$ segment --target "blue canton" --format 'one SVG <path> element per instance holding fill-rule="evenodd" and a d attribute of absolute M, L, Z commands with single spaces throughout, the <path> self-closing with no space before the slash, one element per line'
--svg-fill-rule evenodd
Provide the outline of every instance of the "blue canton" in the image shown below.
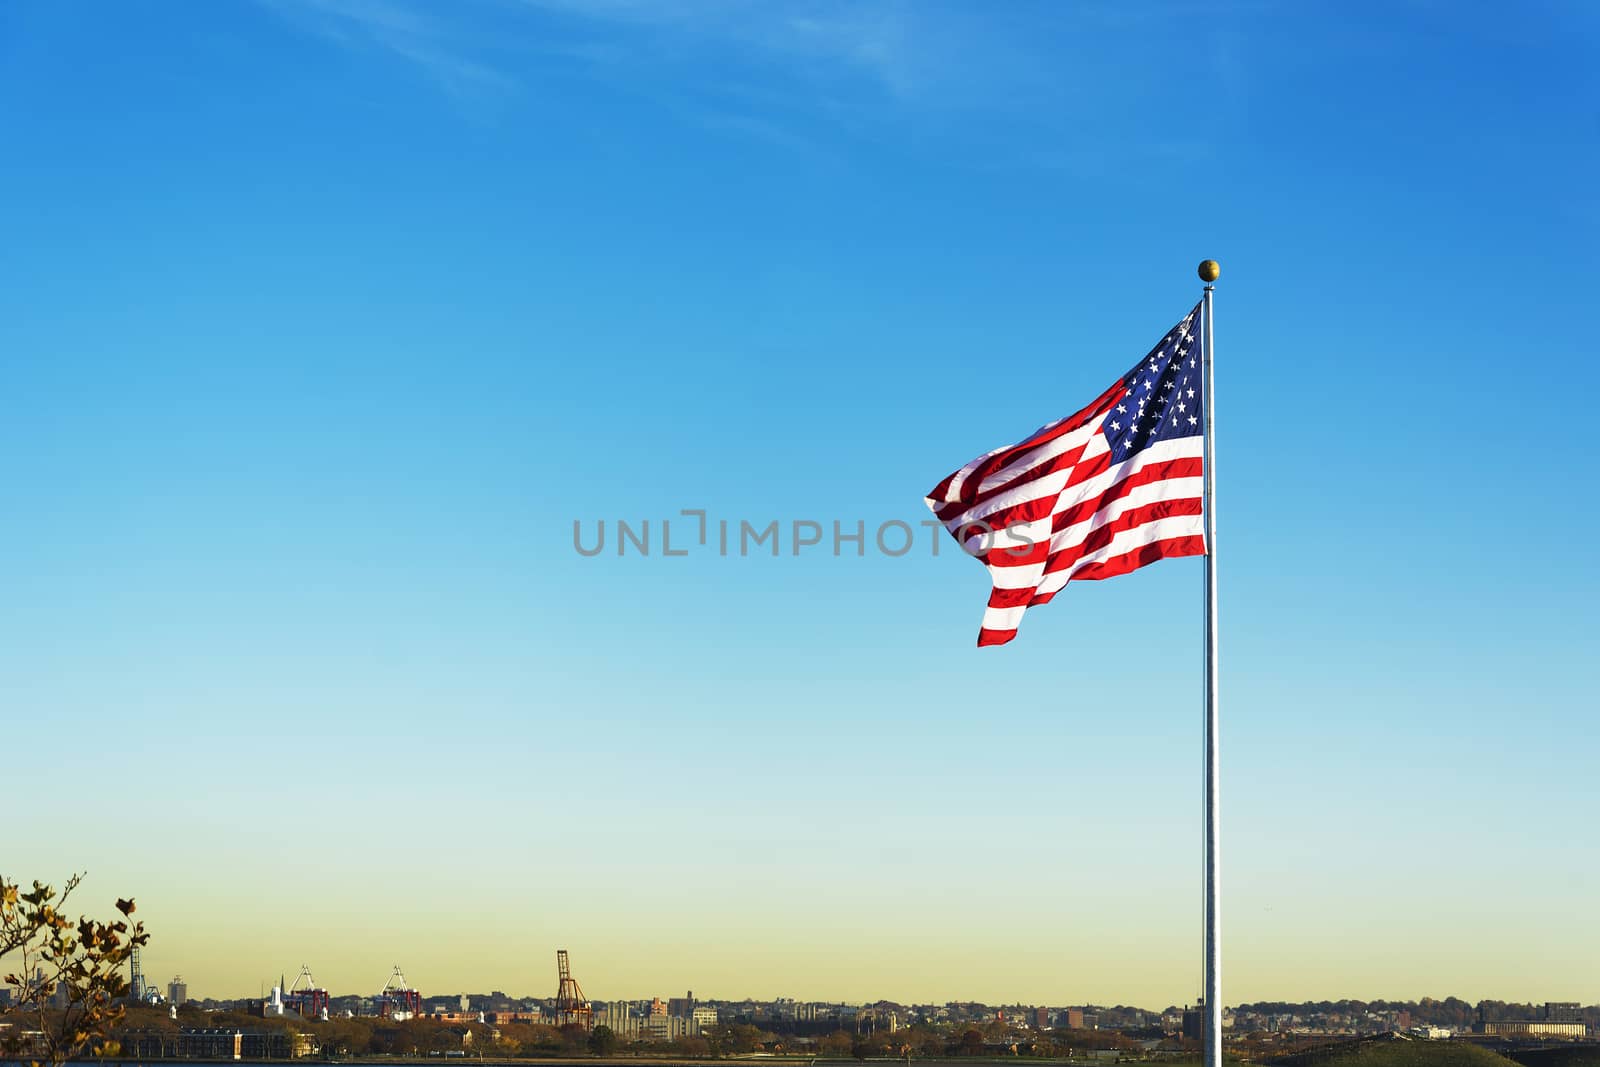
<path fill-rule="evenodd" d="M 1130 458 L 1154 442 L 1201 434 L 1204 430 L 1202 352 L 1199 304 L 1137 365 L 1123 378 L 1123 393 L 1105 417 L 1102 429 L 1111 447 L 1111 461 L 1117 462 Z"/>

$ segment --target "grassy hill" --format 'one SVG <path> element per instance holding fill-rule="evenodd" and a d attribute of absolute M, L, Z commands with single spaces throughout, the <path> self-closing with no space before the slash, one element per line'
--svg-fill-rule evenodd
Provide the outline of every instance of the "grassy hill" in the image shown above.
<path fill-rule="evenodd" d="M 1348 1041 L 1270 1060 L 1274 1067 L 1519 1067 L 1517 1062 L 1498 1053 L 1475 1045 L 1451 1041 L 1378 1040 Z M 1537 1067 L 1580 1067 L 1579 1064 L 1552 1064 Z"/>

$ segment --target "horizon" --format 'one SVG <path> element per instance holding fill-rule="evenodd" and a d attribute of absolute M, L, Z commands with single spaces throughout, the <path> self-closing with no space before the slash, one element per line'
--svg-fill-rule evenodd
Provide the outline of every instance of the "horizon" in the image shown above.
<path fill-rule="evenodd" d="M 690 0 L 266 0 L 228 5 L 22 3 L 0 10 L 0 88 L 8 126 L 1 422 L 0 675 L 14 745 L 4 873 L 54 884 L 87 870 L 74 911 L 134 896 L 151 934 L 144 967 L 206 990 L 246 990 L 290 960 L 335 986 L 379 982 L 397 959 L 423 988 L 544 985 L 550 945 L 568 945 L 585 990 L 768 989 L 799 998 L 887 994 L 910 1002 L 1189 1003 L 1201 992 L 1201 560 L 1180 558 L 1063 590 L 1005 648 L 972 648 L 990 582 L 930 520 L 924 497 L 951 470 L 1090 404 L 1196 304 L 1195 263 L 1217 259 L 1216 395 L 1221 671 L 1223 1003 L 1420 994 L 1600 1004 L 1594 652 L 1600 620 L 1592 418 L 1584 414 L 1597 239 L 1595 7 L 1561 0 L 1521 8 L 1128 4 Z M 582 553 L 600 523 L 651 524 L 651 551 Z M 778 525 L 781 546 L 717 553 L 717 522 Z M 896 556 L 873 537 L 894 522 L 914 530 L 914 550 Z M 791 548 L 804 521 L 822 543 Z"/>
<path fill-rule="evenodd" d="M 780 1001 L 825 1006 L 861 1007 L 886 1004 L 903 1007 L 970 1005 L 998 1008 L 1064 1008 L 1127 1009 L 1156 1014 L 1175 1008 L 1192 1008 L 1195 1002 L 1174 1002 L 1153 1008 L 1144 1004 L 1091 1000 L 1058 1003 L 1026 1000 L 987 1001 L 977 998 L 953 998 L 942 1000 L 908 1000 L 885 997 L 854 1000 L 835 998 L 797 998 L 786 996 L 706 996 L 695 994 L 692 999 L 699 1004 L 772 1004 Z M 1477 1009 L 1479 1004 L 1524 1005 L 1538 1008 L 1551 1003 L 1577 1003 L 1582 1010 L 1598 1009 L 1600 1004 L 1560 1001 L 1532 1001 L 1495 997 L 1471 999 L 1447 995 L 1440 998 L 1426 994 L 1401 998 L 1321 997 L 1298 999 L 1267 998 L 1223 1004 L 1226 1011 L 1259 1004 L 1309 1005 L 1314 1004 L 1418 1004 L 1428 1001 L 1439 1003 L 1455 1001 Z M 482 991 L 463 989 L 451 992 L 418 991 L 424 1002 L 434 999 L 460 997 L 489 999 L 498 995 L 511 1002 L 554 1001 L 556 994 L 520 993 L 497 989 Z M 204 1001 L 235 1004 L 261 999 L 271 994 L 271 985 L 256 996 L 189 995 L 185 1003 L 197 1004 Z M 589 1002 L 638 1004 L 673 998 L 671 992 L 662 991 L 642 996 L 593 997 Z M 349 993 L 327 988 L 331 1001 L 375 998 L 379 993 Z M 166 983 L 155 983 L 152 988 L 166 989 Z"/>

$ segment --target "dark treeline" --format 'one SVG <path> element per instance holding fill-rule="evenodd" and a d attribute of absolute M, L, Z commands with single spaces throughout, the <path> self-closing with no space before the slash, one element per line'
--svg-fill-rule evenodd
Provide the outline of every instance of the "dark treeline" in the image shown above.
<path fill-rule="evenodd" d="M 1495 1022 L 1537 1020 L 1543 1017 L 1544 1004 L 1483 1000 L 1474 1004 L 1455 997 L 1438 1000 L 1428 996 L 1415 1001 L 1352 1000 L 1293 1002 L 1258 1002 L 1238 1005 L 1237 1012 L 1275 1015 L 1358 1014 L 1368 1011 L 1408 1011 L 1414 1025 L 1433 1025 L 1460 1030 L 1468 1028 L 1480 1018 L 1480 1007 L 1483 1021 Z M 1600 1025 L 1600 1004 L 1580 1008 L 1580 1018 L 1592 1026 Z"/>
<path fill-rule="evenodd" d="M 371 1017 L 338 1018 L 322 1021 L 288 1017 L 265 1018 L 230 1012 L 202 1012 L 185 1006 L 174 1019 L 156 1010 L 134 1008 L 126 1024 L 113 1034 L 123 1054 L 151 1060 L 172 1053 L 165 1051 L 185 1027 L 307 1035 L 321 1056 L 463 1056 L 471 1059 L 562 1058 L 635 1054 L 702 1059 L 765 1052 L 775 1054 L 806 1054 L 838 1059 L 931 1059 L 1004 1055 L 1060 1058 L 1092 1050 L 1135 1050 L 1140 1046 L 1132 1036 L 1113 1030 L 1056 1030 L 1020 1032 L 1002 1021 L 933 1024 L 919 1023 L 890 1032 L 862 1032 L 831 1027 L 804 1034 L 786 1034 L 745 1022 L 727 1022 L 669 1042 L 636 1041 L 600 1025 L 591 1031 L 581 1026 L 555 1027 L 536 1024 L 450 1023 L 422 1018 L 399 1022 Z M 1172 1049 L 1187 1047 L 1174 1039 Z"/>

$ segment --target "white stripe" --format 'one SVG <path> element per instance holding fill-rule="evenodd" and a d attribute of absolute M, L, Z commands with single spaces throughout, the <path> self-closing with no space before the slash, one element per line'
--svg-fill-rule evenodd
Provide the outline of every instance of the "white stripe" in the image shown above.
<path fill-rule="evenodd" d="M 979 465 L 988 459 L 1015 446 L 1007 445 L 992 450 L 972 460 L 957 472 L 952 478 L 946 493 L 945 503 L 955 502 L 961 499 L 961 488 L 967 477 L 971 475 Z M 934 498 L 927 498 L 930 507 L 935 507 Z"/>
<path fill-rule="evenodd" d="M 1018 566 L 988 565 L 994 588 L 1015 589 L 1035 587 L 1043 576 L 1049 557 L 1082 544 L 1090 533 L 1114 521 L 1130 510 L 1161 501 L 1200 500 L 1203 477 L 1169 478 L 1136 487 L 1128 495 L 1110 503 L 1083 521 L 1072 525 L 1052 535 L 1045 560 Z M 1031 523 L 1019 524 L 995 535 L 994 545 L 1000 548 L 1026 543 L 1037 544 L 1048 531 L 1051 519 L 1045 518 Z M 1060 573 L 1069 573 L 1079 565 L 1075 562 L 1072 568 Z"/>
<path fill-rule="evenodd" d="M 1112 465 L 1105 471 L 1068 489 L 1066 485 L 1077 465 L 1044 477 L 1020 483 L 1017 487 L 964 511 L 944 524 L 953 535 L 964 526 L 981 522 L 1000 511 L 1032 500 L 1055 497 L 1050 513 L 1059 513 L 1100 495 L 1112 486 L 1151 463 L 1157 463 L 1179 458 L 1196 458 L 1202 455 L 1203 439 L 1197 435 L 1155 442 L 1131 458 Z M 984 527 L 976 527 L 962 542 L 962 547 L 972 555 L 990 539 Z M 1100 442 L 1104 453 L 1105 436 L 1097 434 L 1091 443 Z"/>
<path fill-rule="evenodd" d="M 986 608 L 981 625 L 983 629 L 998 630 L 1016 630 L 1026 609 L 1025 605 L 1011 608 Z"/>
<path fill-rule="evenodd" d="M 996 455 L 1025 445 L 1030 441 L 1053 430 L 1067 420 L 1065 417 L 1045 424 L 1018 442 L 996 448 L 974 459 L 960 469 L 952 478 L 943 503 L 952 503 L 961 500 L 961 488 L 969 476 L 984 462 Z M 929 497 L 930 506 L 934 507 L 934 499 Z M 984 487 L 980 486 L 980 493 Z"/>
<path fill-rule="evenodd" d="M 1107 560 L 1146 545 L 1167 539 L 1204 534 L 1202 516 L 1197 514 L 1171 517 L 1150 522 L 1115 535 L 1107 546 L 1086 555 L 1067 569 L 1046 575 L 1037 588 L 1037 594 L 1042 595 L 1058 592 L 1080 571 L 1089 565 Z"/>
<path fill-rule="evenodd" d="M 1126 495 L 1109 503 L 1084 520 L 1055 533 L 1052 537 L 1049 552 L 1053 554 L 1082 543 L 1091 532 L 1114 521 L 1130 510 L 1165 500 L 1201 500 L 1204 479 L 1200 476 L 1193 477 L 1169 478 L 1137 486 Z"/>
<path fill-rule="evenodd" d="M 954 518 L 945 522 L 946 528 L 954 535 L 964 526 L 983 521 L 1001 511 L 1033 500 L 1057 498 L 1063 492 L 1075 466 L 1043 477 L 1021 482 L 1016 487 L 978 505 L 967 509 Z M 972 542 L 983 535 L 981 530 L 963 539 L 963 545 L 970 553 Z M 1055 511 L 1056 505 L 1052 504 L 1051 510 Z"/>
<path fill-rule="evenodd" d="M 991 566 L 987 568 L 991 576 L 993 587 L 997 589 L 1028 589 L 1035 588 L 1043 577 L 1047 560 L 1019 566 Z"/>
<path fill-rule="evenodd" d="M 1048 461 L 1085 445 L 1098 435 L 1105 416 L 1101 416 L 1092 420 L 1086 425 L 1030 450 L 1011 463 L 983 479 L 978 488 L 979 494 L 1005 484 Z"/>

